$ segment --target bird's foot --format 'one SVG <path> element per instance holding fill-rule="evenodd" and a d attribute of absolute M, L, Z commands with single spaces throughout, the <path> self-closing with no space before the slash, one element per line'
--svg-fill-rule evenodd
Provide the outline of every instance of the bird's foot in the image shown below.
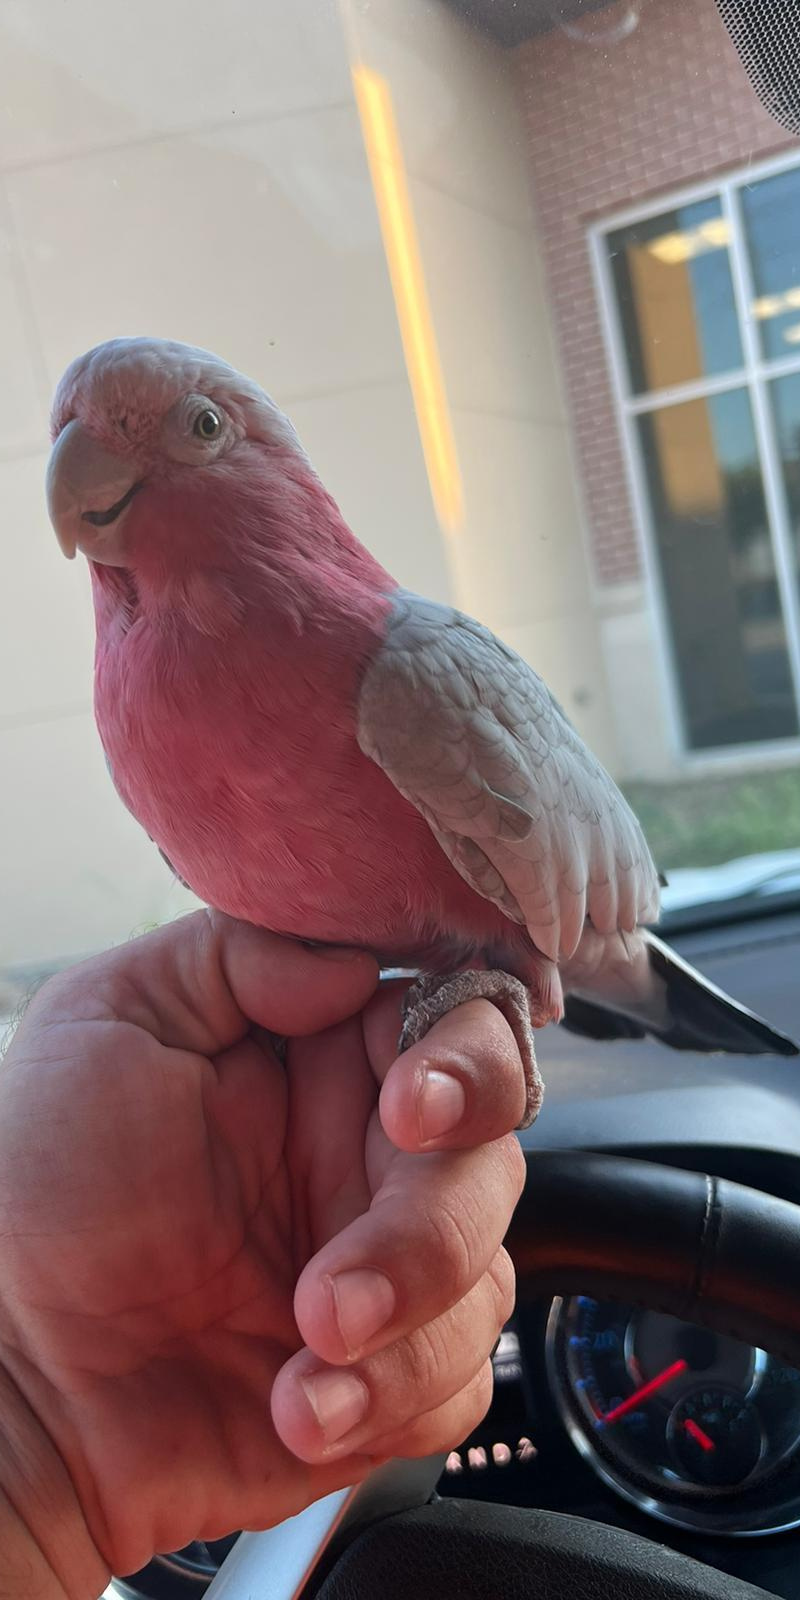
<path fill-rule="evenodd" d="M 536 1061 L 531 1013 L 531 996 L 522 981 L 504 972 L 495 970 L 471 970 L 449 975 L 424 976 L 413 983 L 406 996 L 403 1009 L 403 1024 L 399 1044 L 400 1053 L 424 1037 L 433 1025 L 457 1006 L 473 999 L 486 999 L 496 1005 L 508 1022 L 518 1045 L 525 1075 L 526 1103 L 520 1129 L 530 1126 L 540 1109 L 544 1088 Z"/>

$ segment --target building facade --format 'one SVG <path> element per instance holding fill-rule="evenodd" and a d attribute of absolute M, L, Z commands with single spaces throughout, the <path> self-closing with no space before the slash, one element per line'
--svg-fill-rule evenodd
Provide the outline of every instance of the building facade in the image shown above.
<path fill-rule="evenodd" d="M 528 141 L 539 239 L 543 251 L 579 470 L 594 597 L 615 717 L 620 770 L 631 777 L 666 778 L 728 760 L 732 765 L 797 759 L 800 693 L 800 611 L 798 607 L 800 396 L 800 148 L 758 103 L 711 0 L 649 0 L 635 7 L 616 5 L 594 19 L 612 41 L 605 46 L 586 29 L 551 27 L 515 50 Z"/>

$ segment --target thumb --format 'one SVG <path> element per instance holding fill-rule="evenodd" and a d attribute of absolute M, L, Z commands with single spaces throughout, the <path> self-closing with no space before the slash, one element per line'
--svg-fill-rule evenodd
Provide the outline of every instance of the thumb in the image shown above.
<path fill-rule="evenodd" d="M 254 1023 L 279 1035 L 298 1036 L 324 1030 L 361 1010 L 378 984 L 379 966 L 365 951 L 330 948 L 313 948 L 212 911 L 200 910 L 70 970 L 46 986 L 50 1014 L 54 1004 L 73 1015 L 76 1007 L 84 1017 L 114 1017 L 145 1029 L 166 1046 L 213 1055 L 239 1041 Z"/>
<path fill-rule="evenodd" d="M 291 1036 L 308 1035 L 337 1024 L 361 1010 L 378 986 L 379 964 L 366 952 L 351 947 L 327 945 L 313 947 L 257 928 L 216 913 L 208 913 L 220 967 L 237 1008 L 246 1018 L 275 1033 Z"/>

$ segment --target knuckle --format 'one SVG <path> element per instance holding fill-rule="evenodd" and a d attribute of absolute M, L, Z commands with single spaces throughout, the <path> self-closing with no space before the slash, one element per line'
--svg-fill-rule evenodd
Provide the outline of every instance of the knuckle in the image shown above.
<path fill-rule="evenodd" d="M 468 1401 L 479 1408 L 478 1419 L 484 1414 L 491 1400 L 494 1386 L 494 1375 L 491 1360 L 487 1359 L 472 1381 L 466 1387 L 464 1394 Z"/>
<path fill-rule="evenodd" d="M 502 1329 L 513 1312 L 516 1295 L 516 1277 L 513 1263 L 507 1251 L 501 1247 L 489 1268 L 489 1276 L 492 1282 L 498 1326 Z"/>
<path fill-rule="evenodd" d="M 51 976 L 30 990 L 19 1006 L 14 1020 L 18 1029 L 24 1024 L 23 1034 L 30 1036 L 31 1031 L 42 1041 L 63 1024 L 83 1020 L 98 1014 L 100 1000 L 88 990 L 83 964 Z"/>
<path fill-rule="evenodd" d="M 469 1419 L 469 1432 L 481 1421 L 488 1411 L 492 1400 L 494 1379 L 491 1365 L 487 1363 L 475 1383 L 470 1395 L 470 1401 L 472 1409 Z"/>
<path fill-rule="evenodd" d="M 475 1279 L 475 1264 L 480 1260 L 482 1231 L 480 1220 L 473 1216 L 465 1193 L 446 1198 L 440 1196 L 429 1218 L 434 1237 L 433 1267 L 444 1299 L 450 1304 L 456 1299 L 460 1298 Z"/>
<path fill-rule="evenodd" d="M 416 1410 L 423 1409 L 430 1404 L 430 1396 L 436 1391 L 448 1366 L 448 1353 L 442 1325 L 437 1322 L 432 1322 L 419 1329 L 406 1340 L 404 1385 L 414 1397 Z"/>
<path fill-rule="evenodd" d="M 487 1361 L 478 1373 L 451 1401 L 436 1409 L 417 1417 L 404 1429 L 381 1441 L 382 1448 L 388 1447 L 391 1453 L 411 1457 L 432 1455 L 452 1448 L 468 1437 L 486 1414 L 491 1403 L 493 1384 L 491 1364 Z"/>
<path fill-rule="evenodd" d="M 474 1379 L 462 1390 L 459 1400 L 458 1436 L 465 1439 L 478 1425 L 488 1412 L 491 1403 L 493 1391 L 493 1375 L 490 1362 L 486 1362 Z M 452 1424 L 447 1435 L 442 1442 L 446 1445 L 454 1443 Z"/>
<path fill-rule="evenodd" d="M 498 1150 L 511 1186 L 515 1206 L 525 1187 L 527 1172 L 525 1157 L 520 1141 L 515 1133 L 510 1133 L 498 1142 Z"/>
<path fill-rule="evenodd" d="M 30 990 L 26 998 L 26 1008 L 29 1015 L 38 1017 L 51 1011 L 59 1011 L 69 1009 L 80 989 L 79 969 L 73 968 L 50 976 Z"/>

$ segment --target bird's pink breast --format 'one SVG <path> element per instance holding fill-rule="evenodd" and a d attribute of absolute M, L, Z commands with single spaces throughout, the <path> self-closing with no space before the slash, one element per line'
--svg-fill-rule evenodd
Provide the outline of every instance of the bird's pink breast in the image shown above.
<path fill-rule="evenodd" d="M 264 638 L 265 628 L 245 624 L 222 641 L 195 636 L 190 641 L 141 617 L 127 632 L 99 625 L 94 710 L 118 792 L 181 876 L 201 898 L 227 913 L 300 938 L 360 943 L 381 952 L 386 959 L 411 960 L 425 950 L 478 947 L 512 929 L 504 917 L 469 888 L 450 865 L 423 819 L 357 746 L 356 707 L 361 666 L 379 636 L 342 639 L 324 631 L 302 639 Z"/>

